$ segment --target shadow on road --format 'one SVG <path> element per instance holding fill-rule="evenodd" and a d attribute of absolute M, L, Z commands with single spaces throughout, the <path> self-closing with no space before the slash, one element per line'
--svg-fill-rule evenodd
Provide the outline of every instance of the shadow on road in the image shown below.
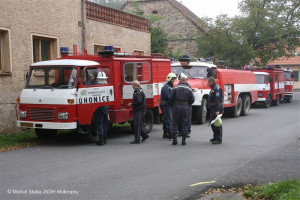
<path fill-rule="evenodd" d="M 86 140 L 82 134 L 79 134 L 76 130 L 74 131 L 59 131 L 56 137 L 54 138 L 42 140 L 41 144 L 38 146 L 69 146 L 84 145 L 92 143 L 87 141 Z M 107 140 L 108 139 L 118 138 L 126 136 L 130 136 L 132 135 L 131 128 L 129 127 L 115 127 L 113 126 L 108 132 Z"/>

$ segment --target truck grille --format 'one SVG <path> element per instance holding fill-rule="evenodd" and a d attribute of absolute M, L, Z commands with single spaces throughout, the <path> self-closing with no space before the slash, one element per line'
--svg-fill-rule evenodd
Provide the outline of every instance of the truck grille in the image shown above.
<path fill-rule="evenodd" d="M 28 109 L 28 115 L 30 119 L 30 120 L 45 121 L 54 121 L 55 117 L 54 113 L 55 113 L 53 109 L 36 109 L 30 108 L 32 109 Z"/>

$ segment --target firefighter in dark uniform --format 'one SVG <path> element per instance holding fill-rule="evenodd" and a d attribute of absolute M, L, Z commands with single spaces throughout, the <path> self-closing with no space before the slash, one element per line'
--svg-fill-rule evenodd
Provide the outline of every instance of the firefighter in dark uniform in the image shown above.
<path fill-rule="evenodd" d="M 140 142 L 140 137 L 142 137 L 142 141 L 144 141 L 149 138 L 149 135 L 144 131 L 143 126 L 143 119 L 145 114 L 146 108 L 146 98 L 142 87 L 139 82 L 139 81 L 136 80 L 132 82 L 132 86 L 134 90 L 133 99 L 133 103 L 130 103 L 127 105 L 133 108 L 134 116 L 134 131 L 135 139 L 131 142 L 129 143 L 134 144 L 139 144 Z"/>
<path fill-rule="evenodd" d="M 189 125 L 189 106 L 193 104 L 195 100 L 195 99 L 194 95 L 192 91 L 188 86 L 186 82 L 187 78 L 184 74 L 181 74 L 180 81 L 178 85 L 173 89 L 169 98 L 169 99 L 173 106 L 173 118 L 172 123 L 173 145 L 177 145 L 177 137 L 178 127 L 179 123 L 181 126 L 181 130 L 180 134 L 182 135 L 182 145 L 186 145 L 186 140 L 185 142 L 188 133 Z"/>
<path fill-rule="evenodd" d="M 161 90 L 161 95 L 160 108 L 161 108 L 164 119 L 163 124 L 163 129 L 164 133 L 163 134 L 163 138 L 167 138 L 172 139 L 172 106 L 170 102 L 169 101 L 169 97 L 173 89 L 173 85 L 176 79 L 176 74 L 172 73 L 169 73 L 166 80 L 167 81 L 164 85 Z"/>
<path fill-rule="evenodd" d="M 223 110 L 223 93 L 221 88 L 218 84 L 217 86 L 215 79 L 213 77 L 209 77 L 208 80 L 208 84 L 211 88 L 211 90 L 209 96 L 209 101 L 208 99 L 210 110 L 210 121 L 214 120 L 219 114 L 222 114 Z M 213 143 L 211 144 L 221 144 L 222 142 L 222 126 L 220 126 L 218 127 L 212 124 L 211 123 L 211 127 L 214 134 L 213 133 L 213 137 L 210 141 Z"/>
<path fill-rule="evenodd" d="M 95 144 L 102 146 L 106 144 L 107 129 L 109 118 L 108 112 L 109 108 L 109 106 L 104 106 L 97 108 L 97 109 L 95 113 L 96 115 L 95 121 L 96 119 L 97 125 L 97 133 L 99 137 L 99 141 Z M 107 84 L 107 79 L 108 79 L 105 73 L 103 72 L 99 72 L 97 75 L 96 81 L 92 84 L 96 84 L 100 85 L 103 84 Z"/>
<path fill-rule="evenodd" d="M 189 125 L 187 137 L 188 139 L 190 136 L 191 131 L 191 127 L 192 113 L 192 105 L 190 105 L 189 108 L 189 115 L 190 113 L 188 120 L 189 120 L 188 124 L 189 122 Z M 178 125 L 179 135 L 177 136 L 183 136 L 180 134 L 181 130 L 181 125 L 180 124 Z M 191 88 L 190 84 L 187 82 L 186 83 L 189 88 Z M 179 78 L 180 80 L 180 77 Z"/>
<path fill-rule="evenodd" d="M 106 144 L 107 129 L 108 123 L 108 114 L 109 106 L 104 106 L 97 108 L 97 110 L 95 112 L 96 118 L 95 118 L 97 126 L 97 133 L 99 137 L 99 141 L 95 144 L 102 146 Z"/>

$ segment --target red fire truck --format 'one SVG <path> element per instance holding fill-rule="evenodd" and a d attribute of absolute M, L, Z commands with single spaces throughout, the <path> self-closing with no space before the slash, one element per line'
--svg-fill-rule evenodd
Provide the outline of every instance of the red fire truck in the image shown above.
<path fill-rule="evenodd" d="M 270 81 L 270 77 L 269 73 L 265 72 L 254 72 L 254 73 L 256 77 L 258 88 L 258 98 L 256 102 L 262 102 L 266 108 L 269 108 L 271 104 L 271 90 Z"/>
<path fill-rule="evenodd" d="M 270 96 L 266 97 L 271 99 L 272 103 L 274 106 L 278 106 L 280 102 L 280 100 L 284 98 L 284 70 L 280 67 L 275 67 L 271 66 L 263 67 L 249 66 L 245 66 L 245 70 L 250 70 L 254 72 L 265 72 L 269 74 L 270 90 Z M 260 95 L 259 98 L 261 95 L 260 93 Z"/>
<path fill-rule="evenodd" d="M 213 76 L 216 80 L 216 83 L 220 85 L 224 93 L 224 106 L 226 114 L 232 117 L 238 117 L 241 115 L 247 115 L 250 109 L 251 104 L 257 100 L 258 96 L 257 86 L 255 76 L 253 72 L 249 71 L 238 70 L 228 69 L 220 69 L 215 65 L 210 63 L 197 61 L 198 62 L 191 62 L 187 63 L 179 62 L 173 62 L 171 66 L 172 66 L 172 72 L 176 74 L 184 73 L 188 78 L 188 82 L 191 86 L 195 96 L 195 101 L 192 107 L 192 121 L 196 122 L 197 124 L 201 124 L 205 123 L 207 116 L 208 103 L 208 99 L 209 93 L 211 89 L 208 85 L 207 77 Z"/>
<path fill-rule="evenodd" d="M 38 137 L 42 137 L 51 135 L 55 135 L 58 129 L 78 129 L 78 133 L 84 133 L 90 141 L 97 141 L 96 130 L 97 123 L 94 114 L 95 110 L 99 107 L 108 105 L 110 123 L 123 123 L 133 120 L 133 115 L 132 108 L 128 107 L 128 103 L 132 102 L 133 92 L 131 84 L 132 80 L 139 80 L 143 87 L 146 97 L 147 110 L 144 119 L 144 127 L 147 132 L 151 131 L 154 119 L 159 119 L 160 90 L 167 75 L 171 70 L 170 60 L 161 55 L 155 54 L 147 55 L 123 53 L 113 53 L 113 47 L 109 46 L 106 50 L 98 55 L 88 55 L 86 51 L 82 54 L 77 53 L 76 47 L 74 47 L 74 53 L 70 54 L 68 48 L 61 48 L 61 58 L 57 60 L 44 61 L 35 63 L 30 66 L 30 70 L 28 74 L 26 86 L 18 99 L 19 103 L 17 111 L 17 126 L 25 128 L 34 128 Z M 106 84 L 99 84 L 95 79 L 99 72 L 104 72 L 108 78 Z"/>
<path fill-rule="evenodd" d="M 284 85 L 285 91 L 284 100 L 289 103 L 291 103 L 293 95 L 294 76 L 293 71 L 289 69 L 285 69 L 284 72 Z"/>

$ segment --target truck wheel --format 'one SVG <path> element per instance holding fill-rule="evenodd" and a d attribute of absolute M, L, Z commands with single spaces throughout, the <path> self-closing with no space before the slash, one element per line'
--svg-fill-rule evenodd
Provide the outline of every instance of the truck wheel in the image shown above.
<path fill-rule="evenodd" d="M 57 132 L 57 130 L 55 129 L 35 129 L 36 136 L 39 138 L 52 138 L 56 136 Z"/>
<path fill-rule="evenodd" d="M 152 129 L 153 125 L 153 122 L 154 118 L 152 110 L 147 109 L 144 116 L 143 122 L 143 126 L 144 130 L 146 133 L 150 133 Z"/>
<path fill-rule="evenodd" d="M 271 104 L 271 95 L 269 94 L 265 102 L 264 103 L 265 108 L 269 108 Z"/>
<path fill-rule="evenodd" d="M 280 102 L 280 100 L 278 99 L 274 100 L 272 102 L 274 106 L 279 106 Z"/>
<path fill-rule="evenodd" d="M 240 116 L 242 108 L 242 98 L 239 96 L 235 106 L 230 109 L 230 115 L 231 117 L 236 118 Z"/>
<path fill-rule="evenodd" d="M 287 103 L 291 103 L 292 99 L 292 96 L 288 96 L 286 100 Z"/>
<path fill-rule="evenodd" d="M 84 137 L 87 142 L 92 142 L 94 143 L 99 141 L 99 136 L 97 134 L 97 122 L 95 118 L 95 114 L 92 119 L 92 121 L 91 125 L 88 126 L 88 130 L 86 134 L 84 134 Z"/>
<path fill-rule="evenodd" d="M 196 112 L 196 123 L 199 124 L 204 124 L 206 122 L 207 112 L 207 101 L 204 97 L 202 100 L 202 102 L 201 106 L 198 106 Z"/>
<path fill-rule="evenodd" d="M 242 116 L 246 116 L 248 113 L 250 109 L 251 105 L 251 101 L 249 96 L 247 95 L 246 95 L 242 97 L 242 109 L 241 114 Z"/>

